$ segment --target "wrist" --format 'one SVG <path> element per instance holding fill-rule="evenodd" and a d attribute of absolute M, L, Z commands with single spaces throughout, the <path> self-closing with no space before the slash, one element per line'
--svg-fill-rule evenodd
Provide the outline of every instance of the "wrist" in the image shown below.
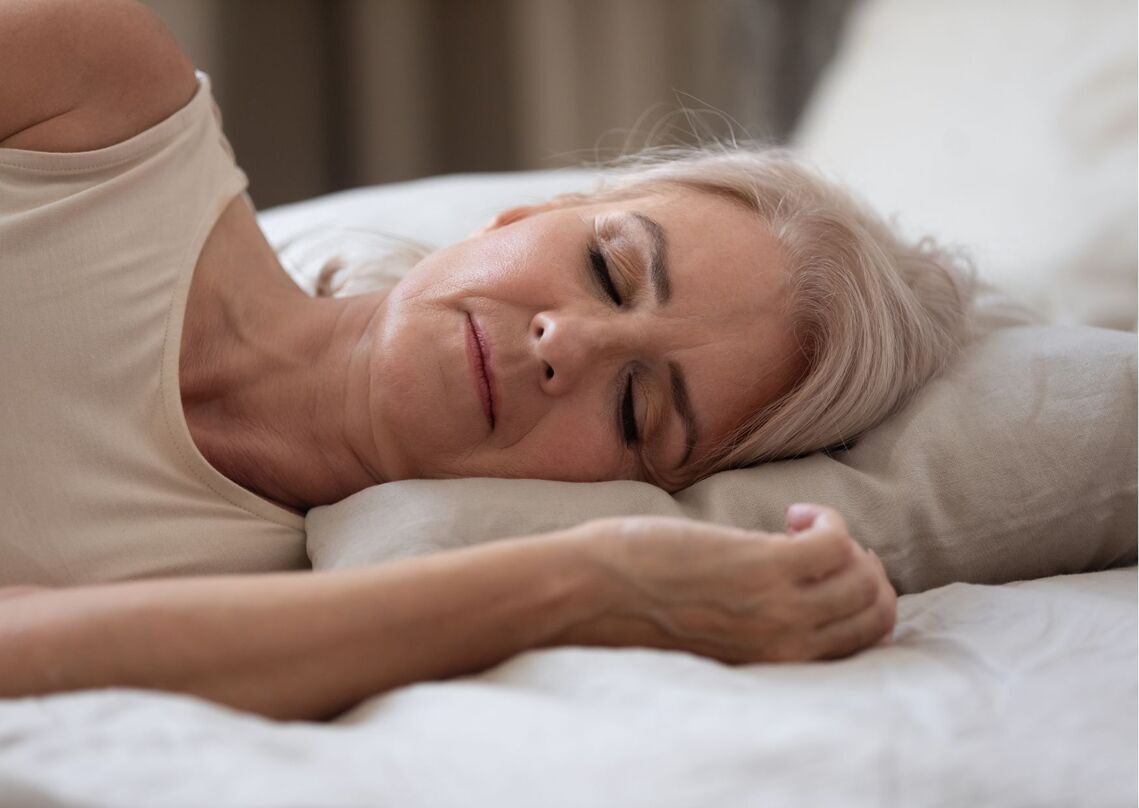
<path fill-rule="evenodd" d="M 541 585 L 546 602 L 557 605 L 549 612 L 556 617 L 547 623 L 546 630 L 534 647 L 553 647 L 561 645 L 593 645 L 588 641 L 589 627 L 612 611 L 621 592 L 607 556 L 610 549 L 607 531 L 599 530 L 595 521 L 532 538 L 535 547 L 541 546 L 544 573 Z"/>
<path fill-rule="evenodd" d="M 543 560 L 543 576 L 539 584 L 544 594 L 544 600 L 551 605 L 550 613 L 554 617 L 547 623 L 543 636 L 535 643 L 535 647 L 551 647 L 574 643 L 572 638 L 578 634 L 580 628 L 593 622 L 611 610 L 617 595 L 615 581 L 604 559 L 604 537 L 586 523 L 569 529 L 530 538 L 536 548 L 540 546 Z"/>

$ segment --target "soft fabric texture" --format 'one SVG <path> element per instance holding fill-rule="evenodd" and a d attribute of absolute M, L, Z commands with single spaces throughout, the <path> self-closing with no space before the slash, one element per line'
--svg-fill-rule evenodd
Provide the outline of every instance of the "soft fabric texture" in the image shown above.
<path fill-rule="evenodd" d="M 914 236 L 933 235 L 974 254 L 983 277 L 1045 313 L 1052 322 L 1134 329 L 1136 321 L 1137 113 L 1136 3 L 1132 0 L 953 0 L 946 2 L 871 0 L 853 8 L 840 50 L 814 93 L 796 135 L 795 144 Z"/>
<path fill-rule="evenodd" d="M 992 583 L 1136 563 L 1136 342 L 1134 334 L 1083 327 L 1014 326 L 996 330 L 976 344 L 950 373 L 928 385 L 910 405 L 845 451 L 720 473 L 673 496 L 649 484 L 629 481 L 590 484 L 507 480 L 402 481 L 369 488 L 335 505 L 313 509 L 307 516 L 310 555 L 316 568 L 351 566 L 571 526 L 590 518 L 633 513 L 685 516 L 752 529 L 782 531 L 784 507 L 796 501 L 822 502 L 840 509 L 858 540 L 878 552 L 900 592 L 915 592 L 954 581 Z"/>
<path fill-rule="evenodd" d="M 732 667 L 684 653 L 642 649 L 556 648 L 525 653 L 479 674 L 450 681 L 415 684 L 366 701 L 330 725 L 273 722 L 185 696 L 117 689 L 0 702 L 0 801 L 23 805 L 80 806 L 350 806 L 542 808 L 743 808 L 779 806 L 866 808 L 972 806 L 1134 806 L 1136 801 L 1136 573 L 1128 569 L 990 587 L 959 584 L 900 599 L 894 642 L 837 662 Z"/>
<path fill-rule="evenodd" d="M 50 153 L 0 148 L 0 374 L 5 388 L 0 398 L 0 506 L 5 520 L 0 547 L 0 584 L 62 585 L 162 575 L 272 570 L 305 567 L 303 519 L 248 492 L 212 468 L 195 448 L 184 420 L 178 383 L 179 346 L 187 291 L 200 248 L 224 206 L 247 186 L 220 128 L 207 77 L 200 73 L 197 93 L 184 108 L 136 137 L 104 149 L 78 153 Z"/>

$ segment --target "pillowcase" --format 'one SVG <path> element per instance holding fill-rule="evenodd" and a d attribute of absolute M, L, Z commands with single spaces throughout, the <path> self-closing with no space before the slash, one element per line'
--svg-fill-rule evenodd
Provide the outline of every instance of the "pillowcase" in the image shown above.
<path fill-rule="evenodd" d="M 877 551 L 900 593 L 916 592 L 952 582 L 995 583 L 1136 563 L 1136 335 L 1088 327 L 1012 325 L 992 330 L 972 344 L 951 371 L 927 385 L 909 405 L 847 450 L 719 473 L 673 496 L 649 484 L 636 482 L 570 483 L 530 480 L 481 479 L 400 481 L 368 488 L 336 504 L 312 509 L 306 517 L 309 556 L 317 569 L 355 566 L 568 527 L 593 518 L 624 514 L 684 516 L 751 529 L 782 531 L 784 507 L 796 501 L 813 501 L 839 508 L 859 542 Z"/>

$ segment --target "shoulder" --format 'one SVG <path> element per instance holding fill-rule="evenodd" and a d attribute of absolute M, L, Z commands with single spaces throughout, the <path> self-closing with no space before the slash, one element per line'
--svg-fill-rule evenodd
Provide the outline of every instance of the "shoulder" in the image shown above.
<path fill-rule="evenodd" d="M 0 81 L 0 147 L 62 152 L 92 150 L 123 141 L 163 120 L 188 102 L 198 88 L 192 64 L 153 11 L 132 0 L 14 0 L 0 3 Z"/>

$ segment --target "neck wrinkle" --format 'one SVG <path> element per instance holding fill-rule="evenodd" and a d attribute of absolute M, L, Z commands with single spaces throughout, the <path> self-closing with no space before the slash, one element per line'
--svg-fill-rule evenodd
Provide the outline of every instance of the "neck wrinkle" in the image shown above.
<path fill-rule="evenodd" d="M 248 340 L 237 349 L 239 374 L 230 374 L 236 383 L 221 410 L 228 415 L 218 426 L 223 434 L 220 453 L 229 467 L 224 473 L 248 489 L 283 506 L 303 512 L 312 507 L 335 502 L 379 481 L 356 449 L 348 419 L 351 357 L 366 335 L 359 332 L 363 301 L 305 298 L 275 305 L 266 300 L 264 337 Z"/>

